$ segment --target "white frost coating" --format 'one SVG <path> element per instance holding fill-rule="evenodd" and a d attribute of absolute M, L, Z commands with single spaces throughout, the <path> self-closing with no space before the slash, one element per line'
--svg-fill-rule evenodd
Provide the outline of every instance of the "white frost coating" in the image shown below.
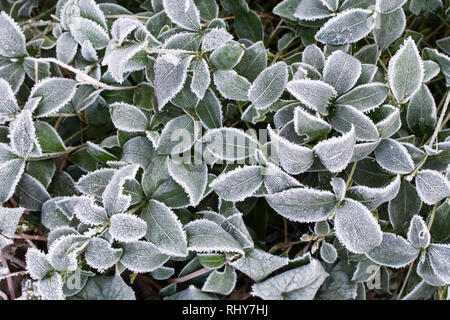
<path fill-rule="evenodd" d="M 64 236 L 71 235 L 79 235 L 78 231 L 71 227 L 63 226 L 59 226 L 54 229 L 48 234 L 47 239 L 47 247 L 49 248 L 55 241 Z"/>
<path fill-rule="evenodd" d="M 298 5 L 293 15 L 297 19 L 308 21 L 312 21 L 327 18 L 332 16 L 333 14 L 321 1 L 315 0 L 302 0 Z"/>
<path fill-rule="evenodd" d="M 248 96 L 251 85 L 249 81 L 245 78 L 237 74 L 237 72 L 233 70 L 219 70 L 214 73 L 214 83 L 217 89 L 224 98 L 232 100 L 241 101 L 247 101 L 249 100 Z"/>
<path fill-rule="evenodd" d="M 317 45 L 313 44 L 312 45 L 308 45 L 305 49 L 302 54 L 302 62 L 307 64 L 319 71 L 322 72 L 323 69 L 325 64 L 325 56 L 322 51 Z M 301 67 L 298 68 L 301 69 Z"/>
<path fill-rule="evenodd" d="M 262 282 L 257 283 L 252 286 L 252 294 L 266 300 L 312 300 L 316 294 L 317 291 L 328 275 L 323 268 L 320 262 L 312 258 L 309 264 L 287 271 L 272 277 Z"/>
<path fill-rule="evenodd" d="M 198 10 L 192 0 L 163 0 L 164 11 L 169 17 L 172 22 L 183 28 L 188 30 L 197 31 L 201 29 L 200 20 L 200 15 Z"/>
<path fill-rule="evenodd" d="M 81 46 L 81 53 L 84 59 L 88 60 L 89 61 L 96 61 L 98 60 L 98 56 L 97 53 L 92 44 L 89 40 L 85 40 Z"/>
<path fill-rule="evenodd" d="M 12 208 L 0 207 L 0 233 L 6 236 L 12 236 L 15 234 L 18 224 L 23 213 L 25 209 L 21 208 Z"/>
<path fill-rule="evenodd" d="M 350 105 L 363 112 L 367 112 L 371 111 L 375 109 L 379 106 L 385 101 L 388 94 L 388 89 L 386 85 L 382 83 L 372 82 L 374 83 L 364 84 L 356 87 L 350 91 L 340 97 L 335 102 L 340 105 Z"/>
<path fill-rule="evenodd" d="M 328 106 L 331 99 L 337 95 L 337 94 L 334 88 L 328 84 L 324 82 L 319 80 L 314 80 L 305 79 L 301 80 L 294 80 L 287 83 L 286 88 L 293 96 L 308 107 L 315 110 L 324 115 L 328 115 Z"/>
<path fill-rule="evenodd" d="M 390 109 L 390 112 L 387 117 L 375 124 L 379 132 L 381 138 L 388 138 L 390 137 L 398 131 L 401 127 L 400 109 L 394 107 L 390 105 L 383 105 L 382 108 Z"/>
<path fill-rule="evenodd" d="M 396 235 L 392 233 L 383 232 L 383 240 L 379 246 L 366 253 L 366 255 L 369 259 L 378 264 L 389 267 L 398 269 L 403 267 L 410 263 L 418 257 L 420 250 L 411 245 L 407 240 L 400 236 Z"/>
<path fill-rule="evenodd" d="M 155 87 L 155 91 L 157 98 L 159 111 L 173 98 L 181 91 L 186 80 L 187 72 L 193 56 L 189 55 L 183 57 L 171 54 L 163 55 L 158 57 L 155 64 L 155 78 L 154 83 Z"/>
<path fill-rule="evenodd" d="M 25 42 L 26 40 L 24 35 L 19 25 L 2 9 L 0 16 L 0 30 L 2 30 L 0 37 L 0 55 L 6 57 L 16 57 L 23 56 L 27 55 L 26 46 Z"/>
<path fill-rule="evenodd" d="M 194 207 L 198 205 L 202 199 L 204 195 L 206 188 L 208 180 L 208 169 L 206 164 L 186 164 L 179 161 L 169 160 L 168 165 L 168 169 L 169 173 L 174 180 L 185 190 L 189 197 L 190 203 Z"/>
<path fill-rule="evenodd" d="M 106 31 L 100 25 L 93 21 L 82 17 L 74 18 L 70 26 L 70 31 L 74 39 L 81 45 L 82 45 L 85 40 L 89 40 L 93 46 L 96 50 L 105 48 L 108 44 L 109 40 L 109 37 Z"/>
<path fill-rule="evenodd" d="M 8 136 L 10 140 L 10 145 L 14 153 L 26 159 L 31 153 L 35 144 L 37 144 L 37 139 L 31 112 L 27 110 L 23 110 L 10 124 L 9 128 L 9 132 Z"/>
<path fill-rule="evenodd" d="M 123 187 L 126 180 L 129 180 L 134 178 L 139 168 L 139 165 L 129 165 L 121 168 L 116 171 L 110 181 L 107 185 L 103 192 L 102 197 L 104 207 L 110 216 L 111 215 L 123 212 L 129 207 L 131 200 L 131 195 L 123 195 Z"/>
<path fill-rule="evenodd" d="M 150 242 L 142 241 L 135 241 L 133 242 L 125 243 L 122 245 L 123 253 L 121 257 L 120 262 L 128 269 L 134 272 L 140 273 L 144 273 L 153 271 L 157 269 L 163 265 L 169 258 L 169 256 L 162 254 L 158 248 Z"/>
<path fill-rule="evenodd" d="M 53 269 L 49 262 L 48 262 L 46 254 L 40 250 L 36 248 L 28 248 L 25 258 L 27 269 L 28 272 L 33 279 L 38 280 L 43 278 Z"/>
<path fill-rule="evenodd" d="M 248 252 L 242 257 L 236 260 L 229 263 L 229 264 L 245 274 L 255 281 L 260 281 L 264 279 L 268 276 L 273 272 L 287 265 L 289 261 L 287 258 L 285 258 L 270 254 L 260 249 L 254 248 Z"/>
<path fill-rule="evenodd" d="M 126 242 L 130 242 L 138 240 L 144 236 L 146 232 L 147 228 L 146 222 L 142 219 L 134 215 L 130 214 L 123 213 L 119 213 L 112 216 L 110 220 L 111 226 L 110 224 L 109 232 L 113 238 L 119 241 Z"/>
<path fill-rule="evenodd" d="M 213 51 L 213 50 L 230 41 L 233 40 L 233 36 L 224 29 L 222 28 L 214 28 L 206 34 L 203 40 L 202 45 L 202 51 L 206 52 Z"/>
<path fill-rule="evenodd" d="M 261 185 L 263 181 L 262 172 L 261 173 L 262 167 L 258 166 L 246 166 L 242 167 L 239 167 L 224 174 L 219 175 L 214 181 L 210 183 L 210 187 L 214 190 L 219 197 L 225 200 L 237 202 L 238 201 L 242 201 L 253 194 Z"/>
<path fill-rule="evenodd" d="M 392 58 L 389 63 L 388 70 L 388 81 L 392 92 L 397 101 L 402 104 L 408 102 L 410 99 L 420 88 L 424 78 L 424 69 L 423 62 L 420 56 L 420 54 L 414 41 L 411 37 L 408 37 L 400 48 Z"/>
<path fill-rule="evenodd" d="M 429 246 L 428 253 L 429 257 L 431 266 L 435 274 L 447 284 L 450 284 L 450 244 L 432 244 Z"/>
<path fill-rule="evenodd" d="M 268 162 L 266 167 L 263 169 L 264 177 L 264 185 L 269 193 L 275 193 L 280 192 L 288 188 L 293 187 L 297 187 L 301 186 L 300 182 L 296 179 L 290 175 L 286 173 L 277 166 L 269 162 Z"/>
<path fill-rule="evenodd" d="M 343 201 L 344 197 L 345 199 L 346 189 L 346 183 L 342 178 L 336 177 L 332 179 L 330 183 L 332 187 L 338 201 Z"/>
<path fill-rule="evenodd" d="M 193 68 L 193 75 L 191 81 L 191 90 L 199 99 L 203 99 L 206 91 L 209 87 L 211 83 L 210 71 L 207 62 L 203 59 L 199 60 L 194 60 L 192 66 L 193 64 L 192 70 Z"/>
<path fill-rule="evenodd" d="M 351 199 L 346 199 L 344 204 L 339 207 L 335 215 L 334 224 L 335 224 L 336 234 L 339 240 L 349 251 L 360 254 L 368 252 L 382 243 L 382 233 L 381 228 L 377 221 L 369 210 L 359 202 Z"/>
<path fill-rule="evenodd" d="M 334 12 L 335 11 L 338 9 L 340 0 L 319 0 L 323 3 L 322 4 L 326 6 L 329 10 Z"/>
<path fill-rule="evenodd" d="M 142 209 L 142 218 L 147 224 L 146 239 L 157 246 L 162 253 L 172 256 L 183 257 L 187 256 L 187 244 L 186 235 L 182 225 L 174 212 L 163 203 L 155 200 L 150 200 L 147 206 Z"/>
<path fill-rule="evenodd" d="M 405 147 L 400 143 L 395 140 L 391 139 L 383 139 L 378 146 L 374 151 L 377 163 L 385 170 L 394 174 L 409 174 L 414 168 L 414 163 L 410 155 Z"/>
<path fill-rule="evenodd" d="M 82 251 L 85 248 L 89 241 L 89 237 L 78 235 L 67 235 L 61 237 L 54 242 L 52 244 L 49 249 L 48 260 L 55 270 L 63 272 L 66 271 L 75 271 L 78 266 L 77 257 L 78 253 Z"/>
<path fill-rule="evenodd" d="M 417 191 L 419 195 L 423 202 L 429 205 L 433 205 L 439 201 L 450 196 L 450 183 L 448 179 L 441 173 L 437 171 L 433 170 L 421 170 L 416 178 L 416 185 Z"/>
<path fill-rule="evenodd" d="M 352 124 L 351 130 L 340 137 L 333 137 L 327 140 L 322 141 L 317 144 L 313 149 L 321 161 L 330 172 L 336 173 L 341 171 L 345 169 L 350 162 L 353 154 L 353 150 L 356 142 L 354 126 Z"/>
<path fill-rule="evenodd" d="M 75 205 L 74 210 L 74 214 L 79 220 L 85 224 L 94 226 L 102 224 L 106 222 L 108 218 L 108 216 L 105 209 L 95 204 L 94 199 L 87 196 L 81 196 Z"/>
<path fill-rule="evenodd" d="M 123 42 L 132 31 L 138 28 L 145 28 L 143 24 L 139 21 L 136 19 L 126 18 L 122 17 L 115 20 L 111 27 L 111 31 L 112 40 L 116 40 L 119 46 L 123 43 Z"/>
<path fill-rule="evenodd" d="M 337 251 L 335 247 L 331 244 L 324 241 L 323 241 L 321 246 L 320 249 L 320 255 L 322 259 L 323 260 L 327 263 L 333 263 L 336 261 L 337 257 Z"/>
<path fill-rule="evenodd" d="M 305 223 L 328 220 L 329 214 L 333 211 L 337 203 L 335 195 L 329 191 L 325 191 L 308 188 L 293 188 L 277 193 L 265 195 L 265 198 L 269 204 L 277 213 L 290 220 Z"/>
<path fill-rule="evenodd" d="M 331 131 L 331 126 L 324 120 L 317 116 L 315 116 L 306 111 L 301 107 L 297 107 L 294 111 L 294 128 L 295 132 L 299 135 L 306 135 L 310 139 L 312 139 L 319 136 L 324 135 Z"/>
<path fill-rule="evenodd" d="M 302 173 L 306 171 L 310 168 L 313 163 L 314 159 L 313 151 L 310 148 L 298 145 L 280 136 L 273 131 L 269 124 L 268 130 L 272 144 L 276 151 L 280 159 L 280 163 L 284 170 L 285 170 L 289 173 L 294 175 Z"/>
<path fill-rule="evenodd" d="M 44 300 L 64 300 L 65 296 L 63 292 L 63 282 L 60 273 L 55 273 L 50 277 L 42 279 L 37 282 L 37 294 Z"/>
<path fill-rule="evenodd" d="M 12 89 L 10 85 L 7 81 L 2 78 L 0 78 L 0 117 L 9 117 L 20 111 L 19 107 L 18 106 L 16 98 Z"/>
<path fill-rule="evenodd" d="M 262 71 L 255 80 L 252 85 L 249 91 L 249 98 L 253 105 L 258 108 L 264 108 L 271 105 L 279 99 L 283 92 L 286 84 L 288 80 L 288 68 L 285 62 L 279 62 Z"/>
<path fill-rule="evenodd" d="M 357 141 L 379 141 L 379 134 L 377 128 L 371 119 L 363 113 L 355 108 L 351 106 L 347 105 L 338 105 L 332 114 L 329 118 L 331 124 L 335 130 L 341 133 L 348 132 L 353 125 L 355 129 L 355 137 Z"/>
<path fill-rule="evenodd" d="M 417 248 L 426 248 L 430 244 L 430 240 L 431 236 L 427 226 L 424 221 L 422 217 L 418 215 L 414 215 L 411 220 L 407 235 L 408 240 L 411 244 Z"/>
<path fill-rule="evenodd" d="M 376 0 L 376 10 L 379 12 L 385 13 L 387 12 L 391 12 L 397 9 L 402 7 L 406 2 L 408 0 Z"/>
<path fill-rule="evenodd" d="M 395 179 L 389 184 L 383 187 L 379 188 L 374 188 L 363 186 L 355 186 L 349 189 L 349 192 L 352 196 L 354 198 L 366 206 L 370 210 L 374 210 L 380 206 L 381 204 L 389 201 L 395 198 L 399 191 L 401 183 L 401 179 L 398 174 Z"/>
<path fill-rule="evenodd" d="M 341 45 L 355 42 L 367 36 L 372 30 L 375 24 L 374 11 L 357 8 L 355 9 L 350 9 L 340 13 L 336 16 L 327 21 L 315 36 L 315 39 L 325 44 L 334 45 Z"/>
<path fill-rule="evenodd" d="M 198 252 L 234 252 L 244 255 L 244 252 L 238 242 L 228 233 L 224 229 L 214 222 L 204 219 L 199 219 L 188 223 L 184 227 L 187 235 L 188 245 L 188 250 Z"/>
<path fill-rule="evenodd" d="M 111 267 L 118 262 L 123 251 L 124 250 L 120 249 L 112 248 L 111 244 L 107 241 L 101 238 L 95 237 L 89 241 L 85 255 L 87 264 L 92 267 L 101 272 Z"/>
<path fill-rule="evenodd" d="M 339 50 L 332 53 L 328 58 L 325 65 L 323 72 L 323 80 L 334 87 L 339 95 L 343 94 L 350 90 L 355 85 L 359 78 L 362 70 L 361 63 L 359 60 Z"/>
<path fill-rule="evenodd" d="M 76 185 L 77 190 L 82 193 L 86 195 L 94 197 L 100 200 L 105 187 L 111 179 L 114 174 L 116 170 L 109 168 L 102 168 L 88 173 L 80 177 Z"/>
<path fill-rule="evenodd" d="M 78 44 L 72 36 L 70 32 L 66 32 L 59 36 L 56 42 L 56 55 L 57 59 L 64 63 L 69 63 L 72 61 L 76 54 L 78 49 Z"/>
<path fill-rule="evenodd" d="M 146 117 L 144 113 L 140 109 L 135 106 L 122 102 L 118 102 L 110 105 L 111 120 L 112 120 L 116 128 L 128 132 L 143 132 L 147 130 L 148 126 L 148 122 Z"/>
<path fill-rule="evenodd" d="M 0 201 L 3 203 L 7 201 L 13 195 L 17 185 L 24 171 L 25 167 L 25 161 L 22 159 L 13 159 L 0 164 L 0 181 L 4 182 L 0 187 Z"/>

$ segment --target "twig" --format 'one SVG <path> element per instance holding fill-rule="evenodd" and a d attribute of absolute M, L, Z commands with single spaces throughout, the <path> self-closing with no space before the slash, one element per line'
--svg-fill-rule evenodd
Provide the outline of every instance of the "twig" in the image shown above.
<path fill-rule="evenodd" d="M 25 271 L 20 271 L 12 273 L 10 273 L 6 275 L 0 276 L 0 280 L 3 279 L 11 278 L 17 276 L 25 275 L 28 274 L 28 271 L 24 270 Z"/>
<path fill-rule="evenodd" d="M 213 270 L 207 268 L 203 268 L 184 276 L 179 278 L 171 279 L 168 280 L 169 283 L 180 283 L 188 281 L 199 276 L 207 273 Z"/>
<path fill-rule="evenodd" d="M 401 300 L 400 299 L 405 289 L 410 276 L 415 262 L 414 260 L 410 265 L 406 276 L 400 291 L 397 296 L 397 300 Z"/>

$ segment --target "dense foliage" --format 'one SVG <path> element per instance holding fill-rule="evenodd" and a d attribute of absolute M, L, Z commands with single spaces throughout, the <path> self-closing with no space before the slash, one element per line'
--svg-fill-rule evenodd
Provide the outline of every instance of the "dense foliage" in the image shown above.
<path fill-rule="evenodd" d="M 254 0 L 138 0 L 134 1 L 54 0 L 1 0 L 0 25 L 0 198 L 1 298 L 34 299 L 448 299 L 450 278 L 450 136 L 449 121 L 450 51 L 449 9 L 447 0 Z"/>

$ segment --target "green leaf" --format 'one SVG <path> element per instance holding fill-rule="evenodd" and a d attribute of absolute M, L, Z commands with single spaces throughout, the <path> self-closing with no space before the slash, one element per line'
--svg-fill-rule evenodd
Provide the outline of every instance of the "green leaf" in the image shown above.
<path fill-rule="evenodd" d="M 208 129 L 221 128 L 223 120 L 222 107 L 220 100 L 217 97 L 212 90 L 208 89 L 204 95 L 203 99 L 200 101 L 195 109 L 197 115 L 201 121 L 204 127 Z"/>
<path fill-rule="evenodd" d="M 394 174 L 407 174 L 411 172 L 414 168 L 414 164 L 410 155 L 407 150 L 403 145 L 396 141 L 391 139 L 383 139 L 375 150 L 375 155 L 377 163 L 385 170 Z"/>
<path fill-rule="evenodd" d="M 111 118 L 113 122 L 117 129 L 127 132 L 142 132 L 147 130 L 148 126 L 148 122 L 147 118 L 143 112 L 138 108 L 132 105 L 121 102 L 110 105 Z"/>
<path fill-rule="evenodd" d="M 406 118 L 409 129 L 418 135 L 432 134 L 436 125 L 437 115 L 436 104 L 432 95 L 428 87 L 424 83 L 419 90 L 412 97 L 409 103 Z"/>
<path fill-rule="evenodd" d="M 442 242 L 448 239 L 450 235 L 450 201 L 446 200 L 437 208 L 434 221 L 431 229 L 431 233 L 432 237 L 438 241 Z"/>
<path fill-rule="evenodd" d="M 235 31 L 239 38 L 243 39 L 247 39 L 255 43 L 264 39 L 264 32 L 263 28 L 262 23 L 257 13 L 251 10 L 247 12 L 242 11 L 236 12 L 234 22 Z"/>
<path fill-rule="evenodd" d="M 43 121 L 36 121 L 34 125 L 36 130 L 36 136 L 40 146 L 43 152 L 49 152 L 47 153 L 58 152 L 62 152 L 66 150 L 65 145 L 60 136 L 54 128 L 47 123 Z"/>
<path fill-rule="evenodd" d="M 210 55 L 210 59 L 212 63 L 217 69 L 222 70 L 227 70 L 231 69 L 237 65 L 241 59 L 244 53 L 244 51 L 240 45 L 236 42 L 230 42 L 221 46 L 214 50 L 212 54 Z"/>
<path fill-rule="evenodd" d="M 342 133 L 349 132 L 354 125 L 355 133 L 355 137 L 357 141 L 377 141 L 379 138 L 379 134 L 377 128 L 370 118 L 355 108 L 351 106 L 344 105 L 340 105 L 336 107 L 335 112 L 332 112 L 329 118 L 330 122 L 334 129 Z"/>

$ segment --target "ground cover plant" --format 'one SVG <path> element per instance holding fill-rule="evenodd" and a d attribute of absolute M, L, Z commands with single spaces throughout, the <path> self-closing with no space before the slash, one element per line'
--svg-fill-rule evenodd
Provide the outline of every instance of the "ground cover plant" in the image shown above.
<path fill-rule="evenodd" d="M 1 252 L 0 291 L 1 299 L 297 299 L 448 299 L 450 278 L 450 138 L 449 121 L 450 49 L 449 1 L 443 0 L 254 0 L 150 0 L 120 1 L 68 0 L 2 0 L 0 18 L 0 243 Z"/>

